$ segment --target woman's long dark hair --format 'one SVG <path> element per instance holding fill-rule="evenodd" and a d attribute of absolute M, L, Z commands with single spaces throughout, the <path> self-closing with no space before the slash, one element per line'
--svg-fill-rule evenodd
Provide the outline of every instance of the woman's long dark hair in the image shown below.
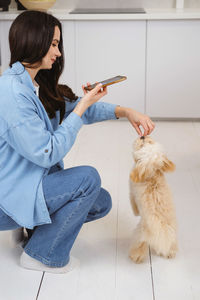
<path fill-rule="evenodd" d="M 68 98 L 70 102 L 74 101 L 78 98 L 68 86 L 58 84 L 59 79 L 64 67 L 64 57 L 62 33 L 62 26 L 58 19 L 47 13 L 39 11 L 25 11 L 16 18 L 12 24 L 9 33 L 9 41 L 11 54 L 10 67 L 17 61 L 26 63 L 26 67 L 31 68 L 36 68 L 40 66 L 44 57 L 47 53 L 52 43 L 55 27 L 58 26 L 60 31 L 60 36 L 59 49 L 61 56 L 56 59 L 50 70 L 41 70 L 36 74 L 35 80 L 39 85 L 39 97 L 50 118 L 54 118 L 57 110 L 60 110 L 60 123 L 62 122 L 65 112 L 65 105 L 64 96 Z"/>

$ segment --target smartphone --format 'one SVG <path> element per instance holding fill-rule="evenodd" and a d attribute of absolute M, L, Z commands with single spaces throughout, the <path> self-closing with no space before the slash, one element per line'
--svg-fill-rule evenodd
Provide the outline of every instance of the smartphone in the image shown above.
<path fill-rule="evenodd" d="M 102 85 L 102 87 L 107 87 L 105 86 L 111 85 L 115 83 L 120 82 L 127 79 L 127 77 L 125 76 L 116 76 L 111 78 L 110 78 L 106 80 L 93 84 L 89 86 L 86 86 L 84 89 L 89 91 L 93 89 L 98 83 L 101 83 Z"/>

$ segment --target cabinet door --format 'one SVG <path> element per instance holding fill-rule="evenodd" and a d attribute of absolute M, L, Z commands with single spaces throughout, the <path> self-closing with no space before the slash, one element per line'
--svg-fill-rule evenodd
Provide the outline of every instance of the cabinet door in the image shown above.
<path fill-rule="evenodd" d="M 0 38 L 1 56 L 1 72 L 5 71 L 5 69 L 7 69 L 9 65 L 10 57 L 9 40 L 8 41 L 9 31 L 10 27 L 12 23 L 12 21 L 0 21 Z"/>
<path fill-rule="evenodd" d="M 118 104 L 122 106 L 130 106 L 144 113 L 144 98 L 145 76 L 145 43 L 146 25 L 145 21 L 122 21 L 77 21 L 75 24 L 76 46 L 76 57 L 75 61 L 76 69 L 76 88 L 79 95 L 82 95 L 81 85 L 88 82 L 92 83 L 104 80 L 117 75 L 123 75 L 127 76 L 127 80 L 108 87 L 108 94 L 101 100 Z"/>
<path fill-rule="evenodd" d="M 152 21 L 148 22 L 147 39 L 147 66 L 146 105 L 147 113 L 152 117 L 181 118 L 200 118 L 200 33 L 200 20 L 171 20 L 169 21 Z"/>

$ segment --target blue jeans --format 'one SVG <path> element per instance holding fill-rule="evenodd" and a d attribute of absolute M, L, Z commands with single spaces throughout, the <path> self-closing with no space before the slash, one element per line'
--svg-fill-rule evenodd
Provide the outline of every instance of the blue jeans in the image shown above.
<path fill-rule="evenodd" d="M 52 223 L 35 227 L 29 239 L 24 248 L 24 250 L 27 254 L 36 259 L 49 266 L 56 267 L 61 267 L 66 265 L 69 261 L 70 255 L 70 251 L 79 232 L 83 224 L 103 217 L 110 211 L 112 205 L 110 194 L 101 187 L 101 180 L 99 175 L 95 168 L 88 166 L 83 166 L 71 168 L 64 170 L 61 169 L 57 166 L 53 166 L 50 170 L 47 176 L 44 177 L 43 182 L 43 191 L 47 206 L 51 217 Z M 0 230 L 5 230 L 14 229 L 20 226 L 0 210 Z"/>

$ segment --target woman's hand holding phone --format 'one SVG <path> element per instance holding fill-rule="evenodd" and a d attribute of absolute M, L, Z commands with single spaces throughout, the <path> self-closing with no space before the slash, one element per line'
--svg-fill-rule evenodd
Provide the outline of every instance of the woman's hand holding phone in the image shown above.
<path fill-rule="evenodd" d="M 103 87 L 102 89 L 102 85 L 100 82 L 95 88 L 90 91 L 85 90 L 85 86 L 83 85 L 82 84 L 82 89 L 84 93 L 84 98 L 83 96 L 82 100 L 87 102 L 89 105 L 89 106 L 100 100 L 101 98 L 107 94 L 107 87 Z M 87 86 L 89 86 L 92 84 L 88 83 L 87 82 Z"/>
<path fill-rule="evenodd" d="M 107 87 L 103 87 L 102 89 L 102 84 L 101 83 L 97 84 L 95 88 L 94 88 L 90 91 L 85 90 L 85 86 L 83 84 L 82 87 L 84 94 L 80 101 L 75 108 L 74 111 L 76 113 L 81 117 L 85 110 L 93 104 L 100 100 L 101 98 L 107 94 Z M 87 86 L 90 86 L 90 83 L 87 83 Z"/>

